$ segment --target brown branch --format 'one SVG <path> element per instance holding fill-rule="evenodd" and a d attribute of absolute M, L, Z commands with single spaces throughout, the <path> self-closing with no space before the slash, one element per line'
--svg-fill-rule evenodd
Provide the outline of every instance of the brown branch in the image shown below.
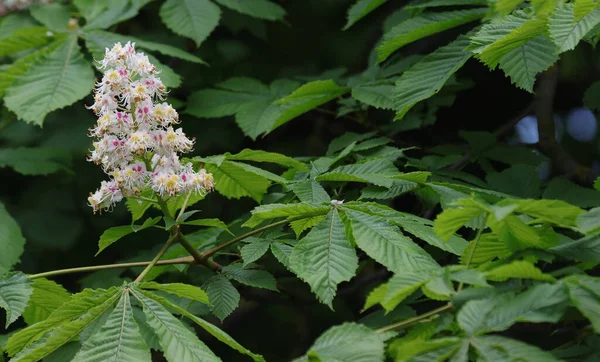
<path fill-rule="evenodd" d="M 543 153 L 549 157 L 553 165 L 561 172 L 574 179 L 578 182 L 585 185 L 592 185 L 597 175 L 588 168 L 579 164 L 555 139 L 555 128 L 553 116 L 553 107 L 558 77 L 558 68 L 556 64 L 540 75 L 536 89 L 534 103 L 534 108 L 537 120 L 539 139 L 538 147 Z"/>

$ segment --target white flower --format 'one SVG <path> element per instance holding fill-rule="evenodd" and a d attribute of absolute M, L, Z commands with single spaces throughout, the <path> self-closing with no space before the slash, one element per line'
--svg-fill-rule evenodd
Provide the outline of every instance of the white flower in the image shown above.
<path fill-rule="evenodd" d="M 191 164 L 184 165 L 180 163 L 178 153 L 186 153 L 192 150 L 195 140 L 187 137 L 181 128 L 174 130 L 172 125 L 180 121 L 175 109 L 168 103 L 153 103 L 163 100 L 167 92 L 155 68 L 145 54 L 136 52 L 134 44 L 129 42 L 124 45 L 117 43 L 110 49 L 106 49 L 104 58 L 99 61 L 99 67 L 105 70 L 102 80 L 96 84 L 94 103 L 90 108 L 99 116 L 96 126 L 90 129 L 90 136 L 96 138 L 88 160 L 97 164 L 111 177 L 110 181 L 102 181 L 100 189 L 90 195 L 87 202 L 95 211 L 108 210 L 125 196 L 139 195 L 145 188 L 149 188 L 162 197 L 169 197 L 191 192 L 204 194 L 213 189 L 214 185 L 213 176 L 202 169 L 195 173 Z"/>

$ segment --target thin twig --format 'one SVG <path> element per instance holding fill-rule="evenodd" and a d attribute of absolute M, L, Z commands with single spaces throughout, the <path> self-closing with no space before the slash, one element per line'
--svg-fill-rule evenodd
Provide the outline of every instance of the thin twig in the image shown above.
<path fill-rule="evenodd" d="M 477 247 L 484 227 L 480 227 L 477 231 L 477 233 L 475 239 L 471 242 L 473 242 L 473 246 L 467 258 L 465 266 L 468 269 L 471 263 L 474 256 L 475 251 Z M 457 293 L 461 291 L 465 283 L 461 282 L 460 283 L 457 289 Z"/>
<path fill-rule="evenodd" d="M 33 279 L 50 277 L 58 275 L 104 270 L 124 268 L 140 267 L 149 265 L 152 261 L 144 261 L 140 262 L 136 262 L 112 264 L 101 265 L 82 267 L 71 268 L 55 270 L 41 273 L 28 275 L 28 279 Z M 172 259 L 157 261 L 155 265 L 163 265 L 186 264 L 195 264 L 194 260 L 191 256 Z"/>
<path fill-rule="evenodd" d="M 428 312 L 412 318 L 381 328 L 376 330 L 377 333 L 383 333 L 392 330 L 400 328 L 405 328 L 419 322 L 448 310 L 452 309 L 452 304 L 448 304 Z"/>
<path fill-rule="evenodd" d="M 165 253 L 170 246 L 178 239 L 181 234 L 178 232 L 174 234 L 165 242 L 165 243 L 161 249 L 154 258 L 146 267 L 142 272 L 135 280 L 135 282 L 139 282 L 142 281 L 145 276 L 156 264 Z"/>

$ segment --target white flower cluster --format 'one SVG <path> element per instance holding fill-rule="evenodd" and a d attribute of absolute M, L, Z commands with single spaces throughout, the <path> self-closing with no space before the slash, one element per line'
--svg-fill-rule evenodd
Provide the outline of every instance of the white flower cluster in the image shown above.
<path fill-rule="evenodd" d="M 202 169 L 195 173 L 191 163 L 182 165 L 177 154 L 190 152 L 195 141 L 185 136 L 181 128 L 174 130 L 173 125 L 179 123 L 178 114 L 170 104 L 162 102 L 167 92 L 159 77 L 157 71 L 145 54 L 135 51 L 134 44 L 129 42 L 124 46 L 119 42 L 111 49 L 106 48 L 105 57 L 100 62 L 100 68 L 105 70 L 102 80 L 96 84 L 94 104 L 88 108 L 93 110 L 99 118 L 95 127 L 90 130 L 90 136 L 97 138 L 88 160 L 100 165 L 107 174 L 111 176 L 110 181 L 102 181 L 101 187 L 88 198 L 89 205 L 95 210 L 108 210 L 125 196 L 138 196 L 147 186 L 160 196 L 174 196 L 190 192 L 205 193 L 213 189 L 213 176 Z"/>

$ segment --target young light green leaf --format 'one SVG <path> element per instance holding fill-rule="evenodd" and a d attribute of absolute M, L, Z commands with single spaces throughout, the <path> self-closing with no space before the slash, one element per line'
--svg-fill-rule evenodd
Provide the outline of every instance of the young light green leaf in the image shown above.
<path fill-rule="evenodd" d="M 18 223 L 10 215 L 1 201 L 0 204 L 0 250 L 3 250 L 0 254 L 0 275 L 7 273 L 20 259 L 21 254 L 23 253 L 25 241 Z"/>
<path fill-rule="evenodd" d="M 306 361 L 311 360 L 316 358 L 321 361 L 368 362 L 384 361 L 384 341 L 375 331 L 363 325 L 354 323 L 344 323 L 344 324 L 332 327 L 326 331 L 316 340 L 307 353 Z"/>
<path fill-rule="evenodd" d="M 194 315 L 187 310 L 177 305 L 170 302 L 166 299 L 151 293 L 140 292 L 147 297 L 158 302 L 167 308 L 172 310 L 190 319 L 216 338 L 227 345 L 243 354 L 247 355 L 254 359 L 257 362 L 264 362 L 264 358 L 261 356 L 253 353 L 241 345 L 225 332 L 212 324 Z"/>
<path fill-rule="evenodd" d="M 362 182 L 369 183 L 389 188 L 393 185 L 393 181 L 390 177 L 400 174 L 395 166 L 394 166 L 392 161 L 379 159 L 375 159 L 364 163 L 340 166 L 329 172 L 320 175 L 315 178 L 318 181 Z"/>
<path fill-rule="evenodd" d="M 383 283 L 371 291 L 368 295 L 364 305 L 361 312 L 363 312 L 372 307 L 382 302 L 386 296 L 388 292 L 388 283 Z"/>
<path fill-rule="evenodd" d="M 94 85 L 94 75 L 89 63 L 84 58 L 77 43 L 77 35 L 71 35 L 64 40 L 63 44 L 31 66 L 29 70 L 22 76 L 16 79 L 14 83 L 8 88 L 4 100 L 6 106 L 20 118 L 27 122 L 41 126 L 46 115 L 55 110 L 72 104 L 87 95 L 92 89 Z"/>
<path fill-rule="evenodd" d="M 346 24 L 342 30 L 346 30 L 350 28 L 354 24 L 386 2 L 388 0 L 358 0 L 349 8 L 347 15 L 347 20 Z"/>
<path fill-rule="evenodd" d="M 405 6 L 406 9 L 420 9 L 432 7 L 457 6 L 466 6 L 487 5 L 489 0 L 414 0 Z"/>
<path fill-rule="evenodd" d="M 147 361 L 151 360 L 150 351 L 140 334 L 139 328 L 133 316 L 133 310 L 130 303 L 130 297 L 129 292 L 124 292 L 121 297 L 116 307 L 100 330 L 85 341 L 82 348 L 74 357 L 73 362 L 97 362 L 110 360 L 117 362 L 128 362 Z"/>
<path fill-rule="evenodd" d="M 344 213 L 348 219 L 346 227 L 350 228 L 354 240 L 358 246 L 363 250 L 372 258 L 396 273 L 400 273 L 407 270 L 434 269 L 439 266 L 435 261 L 428 253 L 399 231 L 397 227 L 387 222 L 385 218 L 355 210 L 348 209 L 344 209 Z"/>
<path fill-rule="evenodd" d="M 219 23 L 221 12 L 218 7 L 208 0 L 168 0 L 160 7 L 160 17 L 167 27 L 177 34 L 193 39 L 198 47 L 206 39 Z"/>
<path fill-rule="evenodd" d="M 261 19 L 274 21 L 283 19 L 286 13 L 282 7 L 275 3 L 268 0 L 255 0 L 250 2 L 242 0 L 215 0 L 219 4 L 246 15 Z"/>
<path fill-rule="evenodd" d="M 85 300 L 81 300 L 80 296 L 72 297 L 71 301 L 65 303 L 46 320 L 29 327 L 12 336 L 6 347 L 12 355 L 11 349 L 15 349 L 9 342 L 15 341 L 31 343 L 14 356 L 12 361 L 21 362 L 38 361 L 45 357 L 75 338 L 86 328 L 112 308 L 122 294 L 122 288 L 114 288 L 107 291 L 91 291 L 87 293 L 85 291 L 79 294 L 86 294 Z M 81 310 L 84 305 L 88 306 L 85 310 Z M 26 336 L 33 339 L 20 339 Z"/>
<path fill-rule="evenodd" d="M 30 299 L 33 290 L 30 284 L 30 280 L 22 273 L 13 273 L 3 275 L 0 279 L 0 307 L 6 311 L 6 328 L 19 318 L 25 309 Z"/>
<path fill-rule="evenodd" d="M 221 361 L 203 342 L 198 339 L 196 335 L 189 330 L 174 316 L 158 302 L 139 292 L 134 291 L 133 294 L 143 307 L 144 312 L 146 316 L 148 324 L 153 328 L 159 339 L 159 342 L 164 352 L 166 359 L 171 362 L 181 361 L 192 362 Z"/>
<path fill-rule="evenodd" d="M 205 285 L 205 289 L 209 297 L 209 299 L 212 305 L 211 310 L 215 316 L 222 321 L 236 309 L 240 300 L 240 294 L 228 279 L 222 275 L 216 275 L 207 281 Z"/>
<path fill-rule="evenodd" d="M 259 203 L 272 182 L 265 177 L 249 171 L 241 167 L 242 163 L 235 163 L 231 161 L 225 161 L 219 166 L 212 164 L 206 164 L 205 168 L 208 172 L 212 173 L 215 179 L 220 181 L 216 183 L 215 188 L 221 194 L 229 198 L 234 198 L 238 199 L 245 196 L 249 196 Z"/>
<path fill-rule="evenodd" d="M 312 290 L 317 296 L 320 301 L 332 308 L 332 303 L 339 283 L 350 280 L 354 275 L 358 266 L 358 260 L 355 251 L 346 237 L 344 226 L 337 210 L 333 209 L 323 221 L 317 225 L 302 239 L 295 246 L 290 259 L 291 268 L 299 277 L 310 285 Z"/>
<path fill-rule="evenodd" d="M 224 222 L 220 220 L 215 218 L 210 218 L 212 219 L 199 219 L 188 221 L 183 222 L 182 224 L 187 225 L 201 226 L 214 227 L 224 230 L 230 234 L 233 235 L 233 233 L 229 230 L 227 226 Z"/>
<path fill-rule="evenodd" d="M 144 282 L 139 285 L 139 288 L 144 289 L 158 290 L 185 298 L 193 300 L 205 304 L 210 305 L 209 297 L 205 291 L 198 287 L 191 285 L 180 283 L 161 284 L 154 282 Z"/>
<path fill-rule="evenodd" d="M 276 282 L 275 278 L 267 271 L 260 270 L 244 269 L 241 264 L 232 264 L 222 268 L 222 274 L 228 278 L 249 286 L 277 291 Z"/>
<path fill-rule="evenodd" d="M 97 255 L 109 246 L 123 237 L 132 233 L 140 231 L 153 226 L 157 224 L 161 219 L 161 217 L 157 217 L 153 218 L 149 218 L 141 225 L 131 225 L 112 227 L 104 231 L 99 240 L 99 249 L 96 255 Z"/>
<path fill-rule="evenodd" d="M 40 47 L 48 43 L 53 38 L 46 35 L 47 29 L 40 26 L 34 26 L 15 30 L 8 37 L 0 38 L 0 57 L 5 57 L 28 49 Z"/>
<path fill-rule="evenodd" d="M 522 200 L 516 200 L 505 200 L 497 205 L 517 205 L 515 211 L 527 214 L 550 223 L 564 227 L 574 227 L 577 223 L 578 217 L 584 213 L 583 209 L 560 200 L 534 200 L 530 199 Z"/>
<path fill-rule="evenodd" d="M 445 209 L 442 213 L 438 214 L 435 220 L 434 230 L 439 237 L 443 240 L 447 240 L 454 235 L 454 233 L 466 224 L 483 214 L 485 212 L 479 208 L 471 207 L 461 207 L 457 208 Z"/>
<path fill-rule="evenodd" d="M 558 48 L 559 53 L 574 49 L 581 39 L 600 22 L 600 9 L 594 10 L 583 16 L 577 20 L 575 15 L 573 3 L 559 5 L 549 19 L 549 30 L 550 34 Z"/>
<path fill-rule="evenodd" d="M 53 281 L 42 278 L 34 279 L 32 284 L 33 290 L 26 308 L 23 313 L 23 317 L 27 324 L 30 325 L 47 319 L 49 315 L 69 300 L 71 294 L 60 285 Z"/>
<path fill-rule="evenodd" d="M 577 227 L 581 233 L 588 235 L 597 234 L 600 230 L 600 207 L 597 207 L 579 215 L 576 221 Z"/>
<path fill-rule="evenodd" d="M 438 93 L 451 76 L 463 66 L 468 59 L 472 56 L 471 52 L 465 50 L 469 43 L 469 38 L 466 36 L 462 36 L 448 45 L 439 48 L 425 57 L 404 73 L 398 80 L 392 94 L 392 99 L 394 103 L 394 108 L 397 112 L 396 119 L 402 119 L 407 112 L 417 103 L 421 101 L 429 98 Z"/>
<path fill-rule="evenodd" d="M 556 280 L 550 275 L 544 273 L 530 262 L 522 260 L 517 260 L 495 268 L 485 272 L 486 279 L 499 282 L 508 280 L 510 278 L 531 279 L 551 282 Z"/>
<path fill-rule="evenodd" d="M 528 225 L 516 216 L 512 214 L 508 215 L 500 221 L 497 220 L 493 214 L 489 214 L 487 221 L 488 225 L 496 235 L 500 241 L 504 243 L 510 248 L 514 250 L 520 250 L 528 248 L 539 248 L 544 249 L 555 245 L 556 241 L 549 238 L 543 238 L 537 233 L 535 229 Z"/>
<path fill-rule="evenodd" d="M 388 313 L 397 307 L 405 299 L 424 285 L 434 277 L 434 272 L 439 270 L 439 268 L 432 270 L 420 270 L 416 272 L 403 272 L 395 275 L 387 282 L 387 291 L 385 296 L 381 302 L 381 304 Z"/>
<path fill-rule="evenodd" d="M 40 148 L 30 148 L 21 147 L 17 148 L 6 148 L 0 149 L 0 167 L 11 167 L 17 172 L 26 175 L 45 175 L 63 170 L 70 171 L 71 167 L 71 154 L 64 149 L 39 147 Z"/>
<path fill-rule="evenodd" d="M 329 205 L 316 204 L 312 203 L 298 203 L 294 204 L 273 204 L 261 205 L 255 208 L 251 212 L 253 216 L 242 225 L 248 227 L 254 227 L 266 220 L 283 217 L 288 218 L 300 219 L 301 218 L 309 218 L 327 214 L 331 208 Z"/>
<path fill-rule="evenodd" d="M 269 250 L 270 244 L 269 242 L 262 240 L 258 240 L 244 245 L 240 250 L 243 262 L 244 267 L 253 262 L 259 259 Z"/>
<path fill-rule="evenodd" d="M 331 201 L 330 197 L 322 186 L 317 182 L 310 180 L 306 180 L 293 184 L 292 189 L 294 193 L 298 198 L 301 202 L 314 203 L 322 203 Z"/>
<path fill-rule="evenodd" d="M 392 28 L 389 32 L 384 35 L 382 43 L 377 49 L 378 55 L 378 62 L 384 61 L 395 51 L 407 44 L 428 36 L 454 27 L 474 21 L 483 17 L 486 13 L 487 9 L 474 9 L 470 10 L 460 10 L 444 12 L 438 12 L 426 13 L 409 19 Z"/>
<path fill-rule="evenodd" d="M 433 246 L 456 255 L 461 255 L 467 246 L 467 241 L 457 235 L 453 235 L 446 241 L 442 240 L 436 233 L 433 227 L 423 219 L 416 217 L 413 220 L 406 218 L 399 218 L 392 220 L 390 220 L 402 228 L 405 232 L 409 233 Z"/>

